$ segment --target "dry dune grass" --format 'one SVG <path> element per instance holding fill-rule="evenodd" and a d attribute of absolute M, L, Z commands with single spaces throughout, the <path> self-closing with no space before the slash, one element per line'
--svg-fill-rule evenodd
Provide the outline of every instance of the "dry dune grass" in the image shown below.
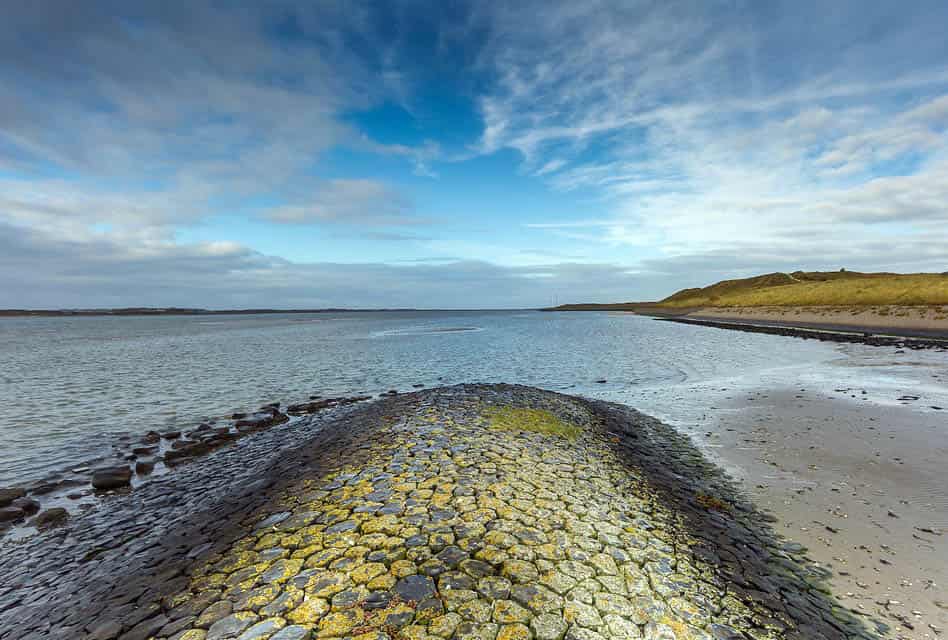
<path fill-rule="evenodd" d="M 941 305 L 948 305 L 948 274 L 865 274 L 852 272 L 816 273 L 797 273 L 791 274 L 771 274 L 750 279 L 726 281 L 701 289 L 684 290 L 662 301 L 660 306 L 673 307 L 760 307 L 765 306 L 788 307 L 843 307 Z"/>

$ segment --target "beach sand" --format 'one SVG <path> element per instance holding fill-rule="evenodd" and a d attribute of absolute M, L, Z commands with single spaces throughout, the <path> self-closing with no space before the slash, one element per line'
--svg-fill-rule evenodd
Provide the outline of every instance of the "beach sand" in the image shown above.
<path fill-rule="evenodd" d="M 735 395 L 718 415 L 706 438 L 721 461 L 742 480 L 744 490 L 757 505 L 776 515 L 775 531 L 805 546 L 811 559 L 831 569 L 833 592 L 848 606 L 888 621 L 893 638 L 934 638 L 948 628 L 948 508 L 948 411 L 917 411 L 905 406 L 885 406 L 871 402 L 859 389 L 817 391 L 809 389 L 780 389 Z"/>
<path fill-rule="evenodd" d="M 932 307 L 891 305 L 875 307 L 710 307 L 691 311 L 683 317 L 698 319 L 777 323 L 800 327 L 832 328 L 836 327 L 844 329 L 858 328 L 884 333 L 890 332 L 899 335 L 923 334 L 928 335 L 948 335 L 948 311 L 943 307 Z"/>

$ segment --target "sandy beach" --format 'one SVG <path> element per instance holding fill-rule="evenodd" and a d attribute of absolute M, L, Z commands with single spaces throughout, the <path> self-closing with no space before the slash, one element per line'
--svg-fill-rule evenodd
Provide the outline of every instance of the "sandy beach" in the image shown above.
<path fill-rule="evenodd" d="M 795 327 L 870 331 L 895 335 L 948 336 L 948 308 L 940 306 L 910 306 L 888 305 L 871 307 L 710 307 L 687 311 L 681 317 L 696 319 L 771 323 Z"/>
<path fill-rule="evenodd" d="M 743 397 L 733 397 L 710 422 L 706 438 L 718 456 L 741 480 L 742 486 L 755 503 L 775 515 L 775 530 L 804 546 L 809 557 L 831 571 L 830 584 L 846 605 L 879 617 L 892 624 L 892 638 L 934 638 L 948 626 L 948 492 L 946 412 L 914 412 L 903 406 L 887 407 L 871 402 L 860 389 L 817 390 L 801 388 L 754 392 Z"/>

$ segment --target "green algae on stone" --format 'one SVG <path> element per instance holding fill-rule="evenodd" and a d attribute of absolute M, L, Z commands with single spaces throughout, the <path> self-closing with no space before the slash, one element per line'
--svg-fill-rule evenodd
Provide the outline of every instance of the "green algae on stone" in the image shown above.
<path fill-rule="evenodd" d="M 577 426 L 564 421 L 549 411 L 541 409 L 509 407 L 492 407 L 485 411 L 492 429 L 508 431 L 526 431 L 563 437 L 572 440 L 576 439 L 583 429 Z"/>

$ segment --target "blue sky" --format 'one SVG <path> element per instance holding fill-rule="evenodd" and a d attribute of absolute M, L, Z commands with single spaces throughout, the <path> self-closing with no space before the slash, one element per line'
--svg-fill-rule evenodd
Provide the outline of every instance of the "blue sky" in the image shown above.
<path fill-rule="evenodd" d="M 794 269 L 948 271 L 948 41 L 942 35 L 948 12 L 943 2 L 837 2 L 419 3 L 157 3 L 91 2 L 73 6 L 41 1 L 7 8 L 0 30 L 0 307 L 194 306 L 209 307 L 523 307 L 558 302 L 653 299 L 723 278 Z"/>

